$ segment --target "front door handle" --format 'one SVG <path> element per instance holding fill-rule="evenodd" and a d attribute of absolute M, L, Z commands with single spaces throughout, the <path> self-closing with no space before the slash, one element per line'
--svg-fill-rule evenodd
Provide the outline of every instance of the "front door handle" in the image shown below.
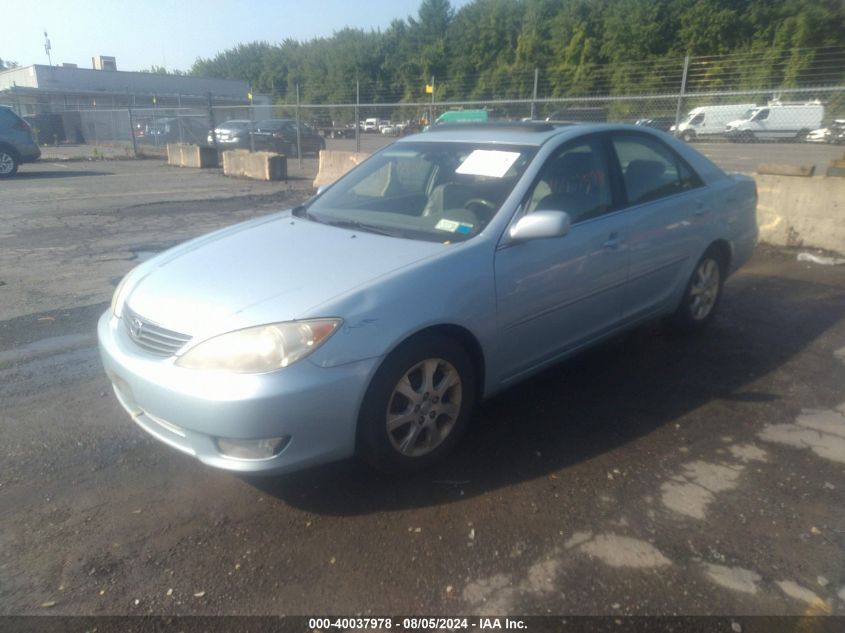
<path fill-rule="evenodd" d="M 702 216 L 707 212 L 707 208 L 705 202 L 701 200 L 697 200 L 694 207 L 693 214 L 695 216 Z"/>
<path fill-rule="evenodd" d="M 623 241 L 621 237 L 616 233 L 611 233 L 607 240 L 602 244 L 603 248 L 610 249 L 614 249 L 620 245 Z"/>

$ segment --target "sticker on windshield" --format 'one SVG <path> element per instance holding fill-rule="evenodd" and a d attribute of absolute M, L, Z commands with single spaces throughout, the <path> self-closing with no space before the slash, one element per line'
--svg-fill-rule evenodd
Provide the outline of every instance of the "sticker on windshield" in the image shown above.
<path fill-rule="evenodd" d="M 474 225 L 469 223 L 464 223 L 446 219 L 442 219 L 435 225 L 434 229 L 465 235 L 471 233 Z"/>
<path fill-rule="evenodd" d="M 492 150 L 474 150 L 462 163 L 455 171 L 461 174 L 502 178 L 521 154 L 518 152 L 512 152 Z"/>

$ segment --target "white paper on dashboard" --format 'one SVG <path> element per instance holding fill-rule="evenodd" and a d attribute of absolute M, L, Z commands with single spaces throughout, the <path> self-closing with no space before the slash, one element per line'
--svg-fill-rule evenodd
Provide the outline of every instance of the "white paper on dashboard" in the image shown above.
<path fill-rule="evenodd" d="M 455 171 L 461 174 L 502 178 L 520 155 L 518 152 L 512 152 L 493 150 L 481 150 L 479 149 L 472 152 Z"/>

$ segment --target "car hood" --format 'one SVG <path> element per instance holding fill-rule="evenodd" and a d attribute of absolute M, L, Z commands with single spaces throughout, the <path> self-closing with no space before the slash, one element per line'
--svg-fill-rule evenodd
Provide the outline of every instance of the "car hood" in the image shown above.
<path fill-rule="evenodd" d="M 311 314 L 309 310 L 387 274 L 445 251 L 448 247 L 440 243 L 403 239 L 329 226 L 284 214 L 267 221 L 255 221 L 233 227 L 187 243 L 159 255 L 139 267 L 136 278 L 130 278 L 131 288 L 125 302 L 135 313 L 166 328 L 192 336 L 209 335 L 259 324 L 319 316 L 344 316 L 331 314 Z"/>

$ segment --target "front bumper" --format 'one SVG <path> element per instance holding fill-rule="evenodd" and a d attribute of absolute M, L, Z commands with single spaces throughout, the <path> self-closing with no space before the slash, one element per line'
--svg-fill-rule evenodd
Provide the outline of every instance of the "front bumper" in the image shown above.
<path fill-rule="evenodd" d="M 139 348 L 128 336 L 121 322 L 106 311 L 98 322 L 98 336 L 101 359 L 119 401 L 139 426 L 159 440 L 198 459 L 208 465 L 238 472 L 279 474 L 351 456 L 354 452 L 357 419 L 361 400 L 379 359 L 375 358 L 324 369 L 305 359 L 281 370 L 264 374 L 236 374 L 188 370 L 176 366 L 172 360 L 150 354 Z M 221 452 L 217 439 L 255 440 L 285 437 L 284 448 L 277 455 L 261 459 L 234 458 Z"/>

